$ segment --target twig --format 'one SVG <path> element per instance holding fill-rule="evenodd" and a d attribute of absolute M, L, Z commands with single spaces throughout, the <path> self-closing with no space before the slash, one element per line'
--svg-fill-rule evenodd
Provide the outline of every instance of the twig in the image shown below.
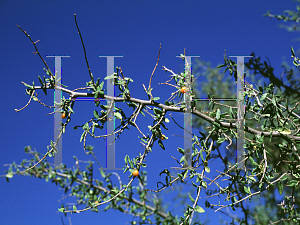
<path fill-rule="evenodd" d="M 18 24 L 17 26 L 30 40 L 34 46 L 36 51 L 35 54 L 38 54 L 41 59 L 49 72 L 50 72 L 50 73 L 53 78 L 53 74 L 52 74 L 50 69 L 49 68 L 47 64 L 40 54 L 36 46 L 36 43 L 39 41 L 34 42 L 30 36 L 30 35 L 27 34 L 26 31 L 24 31 Z"/>
<path fill-rule="evenodd" d="M 151 91 L 151 83 L 153 75 L 158 65 L 160 55 L 161 45 L 160 43 L 160 49 L 159 50 L 157 62 L 153 71 L 150 78 L 149 85 L 149 89 L 148 89 L 151 96 L 153 98 Z"/>
<path fill-rule="evenodd" d="M 20 172 L 21 175 L 31 169 L 35 167 L 44 160 L 47 156 L 47 155 L 53 151 L 53 149 L 50 150 L 50 151 L 45 154 L 43 158 L 39 160 L 36 164 L 28 168 L 24 171 Z"/>
<path fill-rule="evenodd" d="M 27 107 L 30 103 L 35 92 L 35 90 L 33 90 L 32 95 L 31 95 L 29 100 L 27 104 L 22 108 L 18 110 L 19 109 L 15 109 L 16 112 L 18 112 L 22 110 Z M 22 83 L 23 83 L 23 82 L 22 81 Z"/>
<path fill-rule="evenodd" d="M 122 75 L 123 79 L 124 81 L 125 79 L 125 78 L 122 71 L 121 67 L 119 67 L 121 75 Z"/>
<path fill-rule="evenodd" d="M 78 26 L 76 18 L 76 14 L 74 14 L 75 22 L 78 32 L 79 33 L 83 48 L 86 62 L 88 69 L 91 80 L 93 83 L 95 85 L 93 77 L 90 70 L 89 64 L 88 62 L 85 48 L 82 36 Z"/>
<path fill-rule="evenodd" d="M 144 84 L 142 84 L 145 91 L 147 94 L 147 90 Z"/>
<path fill-rule="evenodd" d="M 175 123 L 178 127 L 184 130 L 191 135 L 194 135 L 188 131 L 183 127 L 178 124 L 172 116 L 170 113 L 169 115 L 171 118 Z"/>
<path fill-rule="evenodd" d="M 263 174 L 259 182 L 260 183 L 262 183 L 263 179 L 265 176 L 266 171 L 267 167 L 267 163 L 266 150 L 264 144 L 263 145 L 263 154 L 265 163 L 264 167 Z"/>

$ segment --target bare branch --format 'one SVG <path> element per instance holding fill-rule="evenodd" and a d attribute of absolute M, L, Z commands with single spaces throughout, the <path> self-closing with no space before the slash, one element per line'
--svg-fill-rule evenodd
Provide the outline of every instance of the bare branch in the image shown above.
<path fill-rule="evenodd" d="M 81 41 L 83 48 L 86 62 L 88 69 L 88 70 L 91 80 L 93 83 L 95 85 L 92 73 L 91 73 L 87 57 L 85 48 L 82 36 L 78 26 L 76 18 L 76 14 L 74 14 L 75 22 L 78 32 L 80 36 Z"/>
<path fill-rule="evenodd" d="M 153 75 L 158 65 L 160 55 L 161 47 L 161 43 L 160 45 L 160 49 L 159 50 L 157 62 L 153 71 L 150 78 L 149 83 L 149 88 L 148 89 L 150 93 L 152 99 L 153 97 L 151 91 L 151 83 Z"/>

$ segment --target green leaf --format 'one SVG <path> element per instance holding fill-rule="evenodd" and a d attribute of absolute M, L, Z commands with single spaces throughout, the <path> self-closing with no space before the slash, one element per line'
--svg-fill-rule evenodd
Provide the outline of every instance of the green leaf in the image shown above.
<path fill-rule="evenodd" d="M 207 183 L 206 182 L 202 180 L 201 183 L 201 185 L 205 188 L 207 188 Z"/>
<path fill-rule="evenodd" d="M 220 113 L 221 113 L 219 108 L 218 110 L 217 108 L 216 119 L 219 120 L 220 118 Z"/>
<path fill-rule="evenodd" d="M 285 175 L 281 178 L 281 181 L 283 181 L 287 179 L 288 177 L 289 176 Z"/>
<path fill-rule="evenodd" d="M 46 96 L 47 94 L 47 88 L 44 88 L 42 89 Z"/>
<path fill-rule="evenodd" d="M 235 117 L 232 110 L 232 107 L 230 107 L 229 110 L 231 118 L 231 119 L 235 119 Z"/>
<path fill-rule="evenodd" d="M 192 180 L 192 185 L 196 187 L 198 187 L 197 184 L 195 184 Z"/>
<path fill-rule="evenodd" d="M 295 57 L 295 53 L 293 47 L 291 45 L 291 48 L 292 56 Z"/>
<path fill-rule="evenodd" d="M 226 140 L 227 139 L 223 138 L 219 137 L 217 141 L 217 144 L 220 144 Z"/>
<path fill-rule="evenodd" d="M 94 93 L 94 98 L 96 102 L 98 99 L 99 92 L 97 91 L 95 92 Z"/>
<path fill-rule="evenodd" d="M 162 110 L 158 109 L 159 108 L 154 108 L 153 110 L 155 115 L 161 115 L 163 113 Z"/>
<path fill-rule="evenodd" d="M 158 140 L 158 143 L 160 147 L 164 150 L 165 150 L 165 148 L 162 141 L 160 140 Z"/>
<path fill-rule="evenodd" d="M 39 81 L 41 84 L 42 87 L 44 85 L 42 80 L 40 76 L 38 74 Z"/>
<path fill-rule="evenodd" d="M 222 64 L 222 65 L 217 66 L 217 68 L 221 68 L 226 66 L 226 64 Z"/>
<path fill-rule="evenodd" d="M 111 189 L 110 192 L 115 195 L 119 193 L 119 191 L 115 189 Z"/>
<path fill-rule="evenodd" d="M 247 178 L 252 181 L 255 182 L 256 182 L 256 179 L 254 177 L 250 176 L 247 177 Z"/>
<path fill-rule="evenodd" d="M 289 186 L 293 187 L 297 185 L 298 185 L 298 181 L 296 180 L 292 180 L 287 183 L 288 185 Z"/>
<path fill-rule="evenodd" d="M 262 101 L 267 97 L 268 93 L 264 93 L 260 98 L 261 102 Z"/>
<path fill-rule="evenodd" d="M 80 143 L 83 139 L 85 135 L 86 131 L 84 131 L 81 136 L 80 141 Z"/>
<path fill-rule="evenodd" d="M 126 167 L 126 168 L 122 170 L 124 170 L 123 173 L 124 173 L 130 168 Z"/>
<path fill-rule="evenodd" d="M 131 168 L 135 168 L 134 167 L 132 160 L 129 159 L 129 163 L 131 167 Z M 131 170 L 131 172 L 132 172 L 132 171 Z"/>
<path fill-rule="evenodd" d="M 195 202 L 195 200 L 189 195 L 190 200 L 193 202 Z"/>
<path fill-rule="evenodd" d="M 160 97 L 155 97 L 154 96 L 153 101 L 156 101 L 160 99 Z"/>
<path fill-rule="evenodd" d="M 93 125 L 92 128 L 92 133 L 94 136 L 95 129 L 95 125 Z"/>
<path fill-rule="evenodd" d="M 63 208 L 58 208 L 59 213 L 60 212 L 64 212 L 65 209 Z"/>
<path fill-rule="evenodd" d="M 89 127 L 88 122 L 84 124 L 83 129 L 84 130 L 88 130 Z"/>
<path fill-rule="evenodd" d="M 103 83 L 103 80 L 99 86 L 99 87 L 102 91 L 103 87 L 104 81 Z"/>
<path fill-rule="evenodd" d="M 182 154 L 185 154 L 185 150 L 179 147 L 178 148 L 177 150 Z"/>
<path fill-rule="evenodd" d="M 33 87 L 25 83 L 23 83 L 25 86 L 31 89 L 33 89 Z"/>
<path fill-rule="evenodd" d="M 114 115 L 116 118 L 122 120 L 122 116 L 119 112 L 115 112 Z"/>
<path fill-rule="evenodd" d="M 116 73 L 113 74 L 108 76 L 104 78 L 104 80 L 113 79 L 113 78 L 117 78 L 117 77 Z"/>
<path fill-rule="evenodd" d="M 97 111 L 95 109 L 94 111 L 94 115 L 97 120 L 99 117 L 100 117 Z"/>
<path fill-rule="evenodd" d="M 200 155 L 202 162 L 204 162 L 204 158 L 202 152 L 202 150 L 200 150 Z"/>
<path fill-rule="evenodd" d="M 71 107 L 72 106 L 68 106 L 69 111 L 74 114 L 75 114 L 75 113 Z"/>
<path fill-rule="evenodd" d="M 210 168 L 207 166 L 206 165 L 205 170 L 207 173 L 210 173 Z"/>
<path fill-rule="evenodd" d="M 100 78 L 98 78 L 95 85 L 98 86 L 99 86 Z"/>
<path fill-rule="evenodd" d="M 185 170 L 183 178 L 184 180 L 186 178 L 189 171 L 187 170 Z"/>
<path fill-rule="evenodd" d="M 77 208 L 74 204 L 73 206 L 73 210 L 76 211 L 77 209 Z"/>
<path fill-rule="evenodd" d="M 124 159 L 126 165 L 127 165 L 129 158 L 129 156 L 127 154 Z"/>
<path fill-rule="evenodd" d="M 212 122 L 212 123 L 214 126 L 215 127 L 218 129 L 222 128 L 219 126 L 221 125 L 215 122 Z"/>
<path fill-rule="evenodd" d="M 149 143 L 147 141 L 142 138 L 139 139 L 146 144 Z"/>
<path fill-rule="evenodd" d="M 287 134 L 291 134 L 291 131 L 289 129 L 285 128 L 283 129 L 278 130 L 279 132 L 279 133 L 287 135 Z"/>
<path fill-rule="evenodd" d="M 273 96 L 272 101 L 273 105 L 276 107 L 277 107 L 276 103 L 276 99 L 275 96 Z"/>
<path fill-rule="evenodd" d="M 180 160 L 180 162 L 181 164 L 184 160 L 185 162 L 185 156 L 182 156 Z"/>
<path fill-rule="evenodd" d="M 244 190 L 247 194 L 251 194 L 250 188 L 246 186 L 244 186 Z"/>
<path fill-rule="evenodd" d="M 196 211 L 200 213 L 204 213 L 205 211 L 202 207 L 198 206 L 195 207 L 195 211 Z"/>
<path fill-rule="evenodd" d="M 257 165 L 258 167 L 258 165 L 250 155 L 249 158 L 249 159 L 252 165 L 256 167 Z"/>
<path fill-rule="evenodd" d="M 7 178 L 13 178 L 13 172 L 11 171 L 9 171 L 6 175 Z"/>
<path fill-rule="evenodd" d="M 283 191 L 283 184 L 280 180 L 278 183 L 278 190 L 280 195 L 282 195 Z"/>
<path fill-rule="evenodd" d="M 91 75 L 91 81 L 94 81 L 94 78 L 92 72 Z"/>
<path fill-rule="evenodd" d="M 294 59 L 293 63 L 297 68 L 299 65 L 296 59 Z"/>

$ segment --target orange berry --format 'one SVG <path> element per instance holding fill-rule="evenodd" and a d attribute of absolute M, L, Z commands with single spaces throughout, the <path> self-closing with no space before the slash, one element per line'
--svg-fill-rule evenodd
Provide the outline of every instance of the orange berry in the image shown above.
<path fill-rule="evenodd" d="M 165 140 L 165 136 L 163 134 L 160 138 L 161 140 Z"/>
<path fill-rule="evenodd" d="M 61 118 L 64 119 L 66 118 L 66 113 L 64 111 L 61 115 Z"/>
<path fill-rule="evenodd" d="M 182 87 L 180 91 L 182 92 L 180 93 L 186 93 L 188 89 L 187 87 Z"/>
<path fill-rule="evenodd" d="M 138 170 L 134 170 L 132 173 L 133 176 L 135 177 L 139 176 L 139 171 Z"/>

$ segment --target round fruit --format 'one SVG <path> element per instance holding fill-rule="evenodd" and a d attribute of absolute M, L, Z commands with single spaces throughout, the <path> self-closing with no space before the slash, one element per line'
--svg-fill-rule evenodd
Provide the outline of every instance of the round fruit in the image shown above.
<path fill-rule="evenodd" d="M 139 171 L 138 170 L 134 170 L 132 174 L 134 177 L 140 176 L 139 175 Z"/>
<path fill-rule="evenodd" d="M 181 89 L 181 93 L 186 93 L 188 89 L 187 87 L 182 87 Z"/>
<path fill-rule="evenodd" d="M 163 134 L 160 138 L 161 140 L 165 140 L 165 136 Z"/>
<path fill-rule="evenodd" d="M 61 115 L 61 118 L 64 119 L 66 118 L 66 113 L 64 111 Z"/>

